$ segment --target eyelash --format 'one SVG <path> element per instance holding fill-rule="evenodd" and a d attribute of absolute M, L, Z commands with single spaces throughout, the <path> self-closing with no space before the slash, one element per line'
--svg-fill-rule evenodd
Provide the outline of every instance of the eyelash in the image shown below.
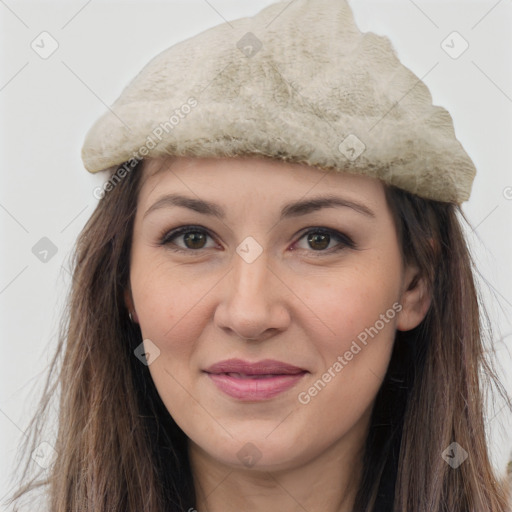
<path fill-rule="evenodd" d="M 320 227 L 311 227 L 298 238 L 297 243 L 310 233 L 331 235 L 330 236 L 340 243 L 339 245 L 329 249 L 316 251 L 312 249 L 307 252 L 317 253 L 317 255 L 330 254 L 341 251 L 346 248 L 356 249 L 356 245 L 351 238 L 344 234 L 333 229 Z M 160 237 L 159 246 L 165 246 L 175 252 L 185 253 L 198 252 L 202 251 L 204 248 L 197 249 L 181 248 L 175 245 L 172 241 L 180 236 L 191 232 L 204 234 L 213 239 L 208 231 L 198 226 L 184 226 L 165 233 Z M 168 247 L 173 244 L 175 247 Z"/>

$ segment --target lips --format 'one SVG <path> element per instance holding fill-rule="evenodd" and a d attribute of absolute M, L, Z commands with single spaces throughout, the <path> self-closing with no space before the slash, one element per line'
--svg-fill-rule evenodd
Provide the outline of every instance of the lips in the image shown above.
<path fill-rule="evenodd" d="M 230 359 L 214 364 L 204 371 L 209 377 L 219 390 L 233 398 L 248 401 L 260 401 L 272 398 L 296 385 L 307 372 L 305 369 L 282 362 L 268 359 L 252 363 L 238 359 Z"/>
<path fill-rule="evenodd" d="M 205 371 L 212 374 L 231 373 L 249 376 L 276 375 L 292 375 L 304 372 L 304 369 L 279 361 L 268 359 L 253 363 L 241 360 L 242 359 L 232 359 L 228 360 L 222 361 L 211 366 Z"/>

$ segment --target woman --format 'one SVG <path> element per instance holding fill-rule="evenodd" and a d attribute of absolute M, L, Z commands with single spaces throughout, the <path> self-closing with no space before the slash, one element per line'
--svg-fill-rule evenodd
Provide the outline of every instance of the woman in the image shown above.
<path fill-rule="evenodd" d="M 109 170 L 109 178 L 96 194 L 102 199 L 77 242 L 69 316 L 55 361 L 61 395 L 55 462 L 48 467 L 48 503 L 51 511 L 141 511 L 320 510 L 328 512 L 371 511 L 506 511 L 506 496 L 490 465 L 484 430 L 481 373 L 492 380 L 494 374 L 483 356 L 479 311 L 469 254 L 459 221 L 461 203 L 468 199 L 476 169 L 454 135 L 450 114 L 433 104 L 425 85 L 399 62 L 387 39 L 358 31 L 347 3 L 326 0 L 273 4 L 255 16 L 213 28 L 165 51 L 148 64 L 89 133 L 83 149 L 84 166 L 91 172 Z M 54 388 L 49 386 L 43 410 Z"/>

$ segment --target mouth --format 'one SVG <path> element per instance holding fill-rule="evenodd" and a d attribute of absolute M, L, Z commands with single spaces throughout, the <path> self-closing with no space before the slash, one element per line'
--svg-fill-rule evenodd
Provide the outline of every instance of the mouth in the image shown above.
<path fill-rule="evenodd" d="M 236 359 L 232 359 L 215 364 L 208 368 L 205 372 L 218 390 L 231 397 L 243 401 L 261 401 L 270 399 L 288 390 L 300 381 L 308 371 L 299 367 L 278 361 L 266 360 L 253 363 Z"/>
<path fill-rule="evenodd" d="M 229 373 L 223 373 L 213 374 L 216 375 L 224 375 L 235 378 L 240 379 L 255 379 L 255 380 L 272 378 L 285 375 L 289 375 L 287 374 L 247 374 L 231 372 Z"/>

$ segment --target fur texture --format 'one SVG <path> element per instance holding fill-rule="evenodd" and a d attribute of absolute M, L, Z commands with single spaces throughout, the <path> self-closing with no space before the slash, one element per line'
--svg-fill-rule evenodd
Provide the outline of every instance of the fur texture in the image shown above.
<path fill-rule="evenodd" d="M 134 158 L 167 155 L 206 157 L 251 155 L 262 156 L 334 170 L 372 176 L 425 198 L 460 203 L 468 199 L 476 171 L 473 163 L 455 136 L 451 115 L 443 108 L 432 104 L 430 92 L 423 82 L 399 61 L 388 39 L 371 33 L 362 34 L 356 26 L 346 0 L 296 0 L 286 8 L 288 1 L 270 5 L 253 17 L 240 19 L 211 28 L 164 51 L 150 61 L 125 89 L 112 107 L 94 125 L 87 135 L 82 152 L 85 168 L 91 172 L 105 170 Z"/>

